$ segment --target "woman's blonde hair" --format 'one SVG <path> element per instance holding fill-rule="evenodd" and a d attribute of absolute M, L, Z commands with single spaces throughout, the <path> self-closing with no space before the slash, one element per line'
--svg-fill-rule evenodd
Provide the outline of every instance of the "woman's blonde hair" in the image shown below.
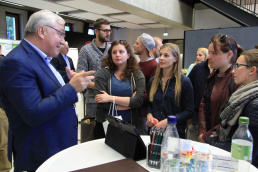
<path fill-rule="evenodd" d="M 175 101 L 177 106 L 179 107 L 180 102 L 181 90 L 181 76 L 182 60 L 181 60 L 179 47 L 175 44 L 169 43 L 165 43 L 165 44 L 161 46 L 160 50 L 167 48 L 171 51 L 173 56 L 178 59 L 177 61 L 172 64 L 171 73 L 170 72 L 172 78 L 174 75 L 176 79 L 175 92 Z M 159 64 L 158 64 L 155 75 L 154 74 L 154 79 L 152 83 L 149 95 L 149 98 L 150 102 L 153 102 L 154 94 L 155 96 L 158 87 L 163 75 L 163 69 L 161 69 Z"/>
<path fill-rule="evenodd" d="M 198 48 L 197 53 L 199 51 L 205 55 L 205 60 L 203 61 L 207 60 L 208 54 L 208 49 L 206 48 Z M 194 64 L 195 66 L 197 63 L 197 59 Z"/>

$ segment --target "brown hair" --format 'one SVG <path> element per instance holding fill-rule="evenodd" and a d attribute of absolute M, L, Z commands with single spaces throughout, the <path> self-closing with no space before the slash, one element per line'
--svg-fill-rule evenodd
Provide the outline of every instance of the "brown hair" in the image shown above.
<path fill-rule="evenodd" d="M 133 54 L 129 44 L 124 40 L 116 40 L 111 43 L 111 47 L 109 48 L 108 53 L 105 58 L 103 58 L 101 67 L 103 68 L 105 67 L 109 67 L 110 72 L 114 73 L 118 68 L 117 67 L 113 61 L 112 58 L 112 50 L 114 46 L 119 45 L 119 44 L 124 46 L 126 50 L 130 57 L 129 58 L 127 61 L 127 64 L 124 73 L 122 74 L 122 78 L 125 79 L 130 79 L 131 73 L 133 73 L 134 77 L 136 77 L 136 73 L 139 69 L 137 62 L 135 58 L 134 53 Z"/>
<path fill-rule="evenodd" d="M 214 47 L 215 54 L 216 53 L 218 53 L 218 48 L 224 53 L 226 53 L 230 51 L 230 49 L 233 53 L 233 54 L 230 61 L 231 64 L 234 64 L 241 53 L 243 49 L 239 48 L 235 40 L 230 36 L 222 34 L 218 33 L 220 34 L 215 34 L 211 39 L 210 43 L 213 43 Z"/>
<path fill-rule="evenodd" d="M 109 25 L 110 25 L 110 22 L 107 20 L 103 18 L 100 18 L 98 19 L 94 22 L 93 27 L 95 29 L 100 29 L 102 24 Z"/>
<path fill-rule="evenodd" d="M 258 49 L 252 49 L 250 50 L 245 51 L 240 55 L 243 55 L 245 60 L 247 64 L 247 65 L 251 66 L 255 66 L 258 70 Z M 258 71 L 257 72 L 258 74 Z"/>

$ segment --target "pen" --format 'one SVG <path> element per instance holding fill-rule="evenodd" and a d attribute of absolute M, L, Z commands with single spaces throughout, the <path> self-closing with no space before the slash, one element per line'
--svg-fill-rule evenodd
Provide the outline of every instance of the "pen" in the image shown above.
<path fill-rule="evenodd" d="M 160 146 L 158 148 L 157 155 L 157 159 L 159 162 L 160 158 L 161 146 L 161 144 L 163 136 L 163 134 L 164 130 L 162 128 L 161 132 L 160 141 L 159 139 Z"/>
<path fill-rule="evenodd" d="M 149 159 L 150 161 L 152 159 L 153 149 L 154 145 L 153 144 L 156 138 L 156 134 L 155 130 L 152 130 L 153 135 L 152 136 L 152 140 L 150 150 L 149 154 L 150 152 L 149 156 L 150 154 Z"/>
<path fill-rule="evenodd" d="M 152 154 L 154 155 L 152 155 L 152 159 L 154 162 L 158 159 L 156 159 L 157 155 L 158 151 L 157 153 L 158 149 L 157 151 L 158 147 L 157 145 L 160 139 L 160 130 L 158 129 L 154 130 L 156 131 L 156 136 L 157 134 L 155 141 L 155 143 Z"/>

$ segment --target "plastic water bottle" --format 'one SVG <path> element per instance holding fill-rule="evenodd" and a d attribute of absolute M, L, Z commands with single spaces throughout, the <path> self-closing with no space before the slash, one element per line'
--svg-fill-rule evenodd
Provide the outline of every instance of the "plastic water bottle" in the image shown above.
<path fill-rule="evenodd" d="M 232 138 L 231 149 L 231 153 L 232 157 L 243 160 L 245 160 L 251 163 L 252 159 L 253 143 L 253 138 L 250 132 L 248 127 L 249 123 L 249 118 L 247 117 L 239 117 L 239 126 Z"/>
<path fill-rule="evenodd" d="M 161 170 L 162 172 L 166 172 L 173 171 L 169 168 L 171 168 L 175 169 L 175 167 L 179 167 L 180 163 L 180 142 L 178 132 L 176 127 L 177 119 L 175 116 L 168 116 L 167 121 L 168 125 L 164 134 L 162 143 L 161 148 Z"/>

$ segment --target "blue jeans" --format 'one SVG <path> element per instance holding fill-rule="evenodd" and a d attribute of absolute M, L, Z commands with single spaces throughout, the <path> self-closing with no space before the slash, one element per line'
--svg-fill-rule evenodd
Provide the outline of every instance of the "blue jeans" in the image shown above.
<path fill-rule="evenodd" d="M 86 103 L 86 117 L 96 117 L 96 115 L 97 103 Z"/>

